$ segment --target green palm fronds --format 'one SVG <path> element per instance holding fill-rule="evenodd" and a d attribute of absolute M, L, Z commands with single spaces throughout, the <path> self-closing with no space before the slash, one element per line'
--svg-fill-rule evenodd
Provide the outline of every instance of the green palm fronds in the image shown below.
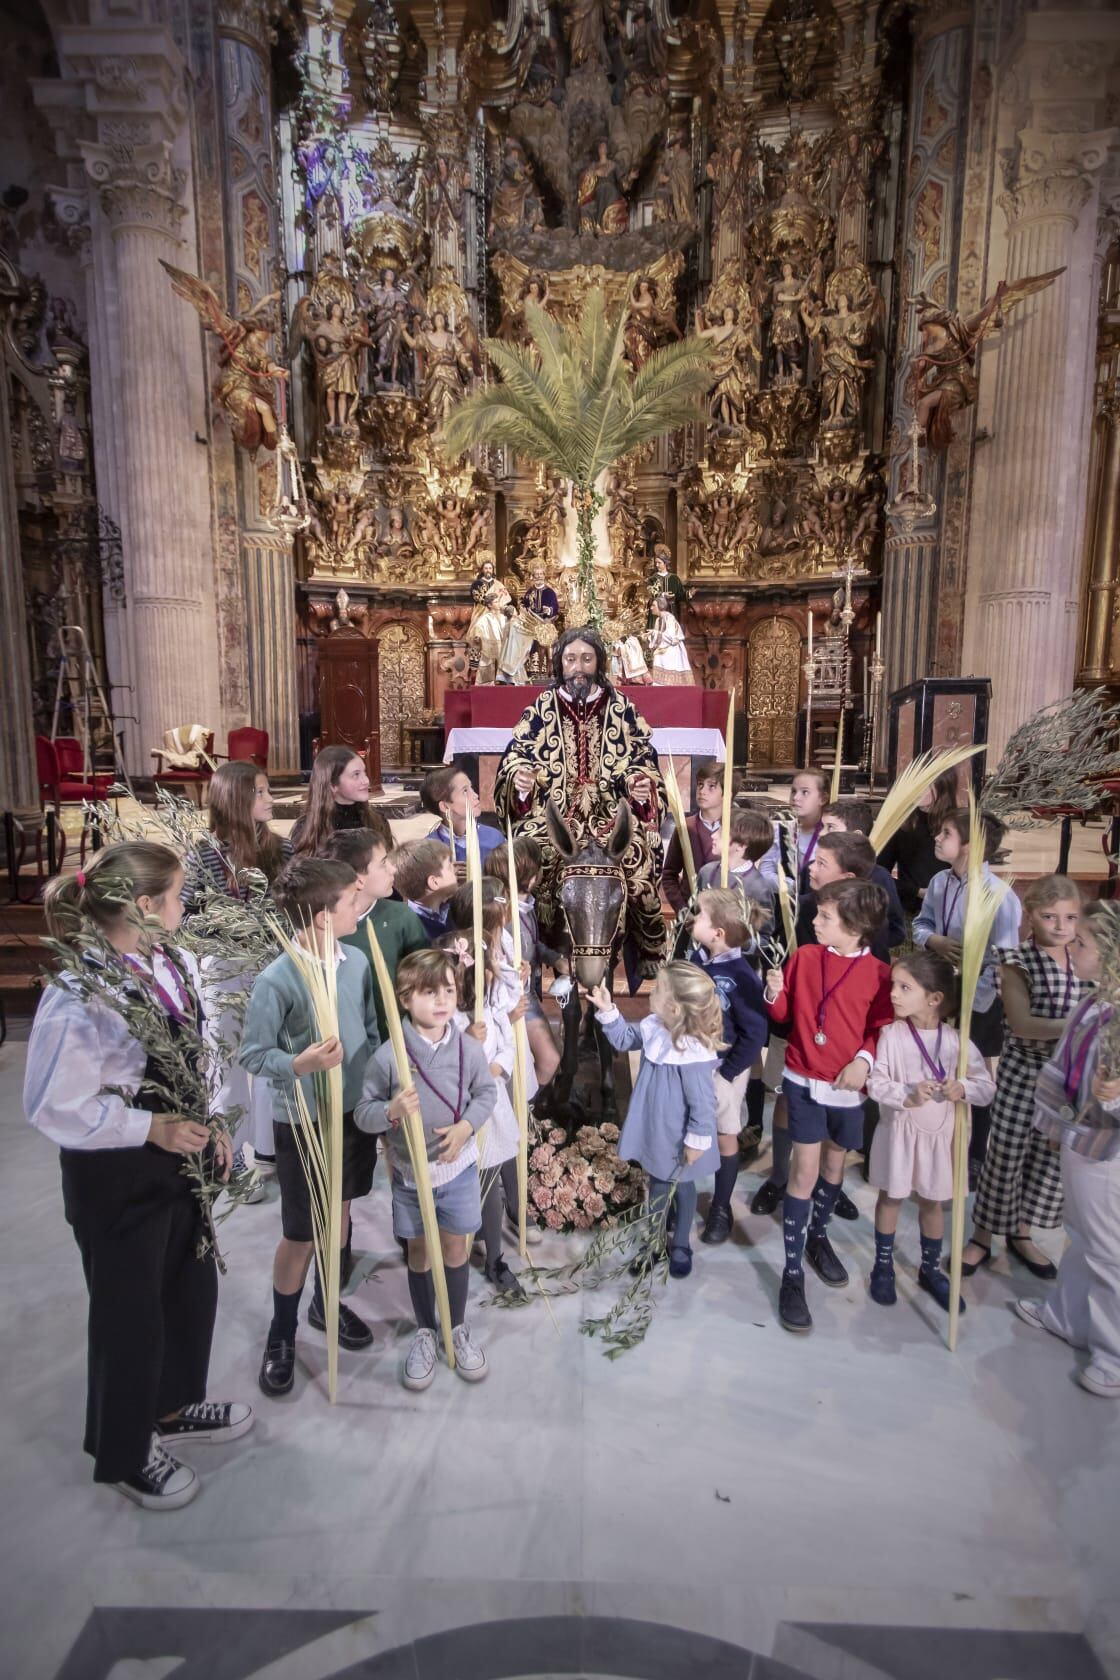
<path fill-rule="evenodd" d="M 602 620 L 594 587 L 592 525 L 594 488 L 602 473 L 623 457 L 671 430 L 700 418 L 698 400 L 712 384 L 711 353 L 707 343 L 689 338 L 654 352 L 636 374 L 624 358 L 626 305 L 609 317 L 601 292 L 588 295 L 578 329 L 565 328 L 537 306 L 527 305 L 526 314 L 534 342 L 526 346 L 489 339 L 484 344 L 497 381 L 463 400 L 446 419 L 441 441 L 448 454 L 457 457 L 476 444 L 504 445 L 574 484 L 579 525 L 579 580 L 593 623 Z"/>

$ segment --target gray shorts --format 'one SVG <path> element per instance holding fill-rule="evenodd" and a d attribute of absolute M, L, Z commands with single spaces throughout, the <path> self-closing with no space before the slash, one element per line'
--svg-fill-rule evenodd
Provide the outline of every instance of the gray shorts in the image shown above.
<path fill-rule="evenodd" d="M 482 1220 L 480 1186 L 477 1164 L 472 1162 L 449 1182 L 433 1187 L 437 1221 L 440 1231 L 471 1237 L 480 1229 Z M 392 1179 L 393 1233 L 397 1239 L 414 1239 L 423 1237 L 424 1233 L 417 1189 L 404 1183 L 395 1170 Z"/>

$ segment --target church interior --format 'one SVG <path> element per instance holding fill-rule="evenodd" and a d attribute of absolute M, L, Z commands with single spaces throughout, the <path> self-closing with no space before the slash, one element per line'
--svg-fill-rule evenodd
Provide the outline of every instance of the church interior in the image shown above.
<path fill-rule="evenodd" d="M 740 1677 L 744 1680 L 1120 1680 L 1115 1572 L 1120 1400 L 1120 367 L 1120 11 L 1086 0 L 0 0 L 0 1093 L 6 1164 L 0 1362 L 6 1672 L 15 1680 L 375 1680 Z M 423 1071 L 424 960 L 447 966 L 459 1059 L 454 1099 Z M 203 1234 L 181 1267 L 189 1327 L 140 1180 L 171 1162 L 158 1192 Z M 113 1407 L 144 1408 L 145 1465 L 108 1472 Z M 299 1021 L 265 1043 L 270 977 L 284 963 L 300 979 Z M 828 1042 L 852 1009 L 848 955 L 878 976 L 845 1057 Z M 430 1093 L 468 1133 L 469 1167 L 431 1136 Z M 490 1092 L 490 1122 L 464 1121 L 463 1046 Z M 657 1167 L 665 1091 L 685 1093 L 670 1168 Z M 343 994 L 360 982 L 370 1039 L 352 1051 Z M 700 1119 L 685 1070 L 693 1051 L 707 1071 Z M 882 1070 L 904 1037 L 912 1083 Z"/>

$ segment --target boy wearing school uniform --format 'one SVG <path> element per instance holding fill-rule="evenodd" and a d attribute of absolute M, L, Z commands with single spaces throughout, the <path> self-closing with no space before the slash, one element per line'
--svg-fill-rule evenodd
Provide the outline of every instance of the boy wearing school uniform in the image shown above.
<path fill-rule="evenodd" d="M 675 831 L 666 850 L 661 884 L 665 897 L 675 912 L 679 912 L 688 900 L 688 880 L 683 848 L 686 838 L 691 850 L 694 866 L 698 873 L 706 865 L 720 856 L 724 778 L 724 766 L 714 760 L 705 760 L 698 765 L 696 775 L 696 810 L 686 818 L 686 837 Z"/>
<path fill-rule="evenodd" d="M 788 1106 L 787 1126 L 793 1150 L 783 1209 L 785 1260 L 779 1299 L 779 1320 L 785 1329 L 802 1334 L 813 1327 L 805 1297 L 803 1253 L 824 1283 L 837 1289 L 847 1286 L 848 1275 L 827 1237 L 827 1227 L 841 1191 L 846 1152 L 863 1146 L 862 1092 L 874 1059 L 879 1029 L 894 1019 L 890 998 L 890 969 L 871 953 L 870 942 L 886 914 L 886 896 L 880 886 L 857 879 L 832 882 L 818 889 L 815 928 L 818 944 L 798 947 L 782 968 L 768 973 L 765 996 L 771 1021 L 790 1023 L 783 1086 Z"/>
<path fill-rule="evenodd" d="M 375 1143 L 355 1126 L 353 1116 L 367 1062 L 380 1041 L 369 965 L 338 943 L 357 928 L 356 874 L 347 864 L 329 859 L 300 857 L 289 862 L 272 883 L 276 907 L 292 921 L 295 939 L 322 957 L 329 931 L 335 938 L 339 1036 L 317 1042 L 308 989 L 293 959 L 285 952 L 268 965 L 254 981 L 237 1061 L 253 1076 L 267 1080 L 273 1091 L 276 1146 L 276 1174 L 280 1189 L 282 1234 L 273 1263 L 273 1310 L 258 1379 L 262 1392 L 273 1398 L 288 1393 L 293 1386 L 299 1301 L 314 1251 L 311 1194 L 296 1136 L 295 1084 L 298 1079 L 312 1120 L 316 1114 L 315 1075 L 341 1065 L 343 1078 L 342 1269 L 350 1236 L 350 1202 L 371 1190 L 376 1154 Z M 351 1351 L 369 1347 L 373 1334 L 355 1312 L 339 1302 L 339 1345 Z M 316 1330 L 326 1330 L 322 1283 L 318 1275 L 307 1321 Z"/>
<path fill-rule="evenodd" d="M 460 885 L 449 847 L 437 839 L 426 837 L 403 843 L 391 853 L 396 888 L 409 909 L 417 916 L 430 944 L 437 944 L 448 932 L 448 905 Z"/>
<path fill-rule="evenodd" d="M 729 1240 L 733 1226 L 731 1202 L 739 1167 L 739 1135 L 742 1128 L 742 1107 L 752 1066 L 764 1048 L 769 1033 L 760 979 L 742 954 L 751 932 L 744 915 L 742 902 L 734 889 L 706 889 L 699 894 L 698 913 L 690 930 L 697 949 L 690 959 L 707 972 L 715 986 L 723 1015 L 723 1038 L 727 1046 L 720 1056 L 715 1074 L 719 1163 L 712 1200 L 700 1241 L 715 1246 Z"/>
<path fill-rule="evenodd" d="M 324 855 L 346 863 L 354 870 L 357 880 L 357 926 L 355 932 L 344 937 L 341 943 L 358 951 L 373 965 L 370 933 L 376 937 L 391 981 L 395 981 L 398 966 L 403 957 L 415 951 L 429 949 L 430 940 L 418 916 L 407 904 L 392 896 L 395 882 L 394 854 L 388 850 L 383 840 L 370 829 L 336 831 L 324 845 Z M 381 1043 L 388 1040 L 388 1026 L 380 990 L 374 977 L 373 993 Z"/>
<path fill-rule="evenodd" d="M 402 1091 L 392 1044 L 383 1045 L 370 1061 L 354 1120 L 366 1132 L 384 1134 L 391 1171 L 394 1235 L 407 1243 L 408 1284 L 418 1327 L 402 1368 L 402 1384 L 411 1391 L 423 1391 L 433 1381 L 437 1362 L 436 1297 L 411 1158 L 402 1126 L 411 1113 L 422 1121 L 446 1280 L 456 1371 L 465 1381 L 476 1382 L 487 1376 L 487 1361 L 466 1325 L 470 1242 L 482 1223 L 476 1134 L 497 1106 L 497 1088 L 482 1044 L 455 1027 L 458 996 L 454 961 L 448 952 L 435 949 L 406 956 L 398 970 L 396 992 L 406 1016 L 402 1027 L 414 1088 Z"/>

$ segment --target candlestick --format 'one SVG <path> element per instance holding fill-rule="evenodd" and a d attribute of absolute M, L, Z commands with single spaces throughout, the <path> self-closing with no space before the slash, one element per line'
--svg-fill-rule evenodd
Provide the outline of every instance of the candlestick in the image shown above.
<path fill-rule="evenodd" d="M 881 611 L 876 613 L 875 642 L 875 652 L 877 657 L 881 657 L 881 624 L 882 616 Z"/>

